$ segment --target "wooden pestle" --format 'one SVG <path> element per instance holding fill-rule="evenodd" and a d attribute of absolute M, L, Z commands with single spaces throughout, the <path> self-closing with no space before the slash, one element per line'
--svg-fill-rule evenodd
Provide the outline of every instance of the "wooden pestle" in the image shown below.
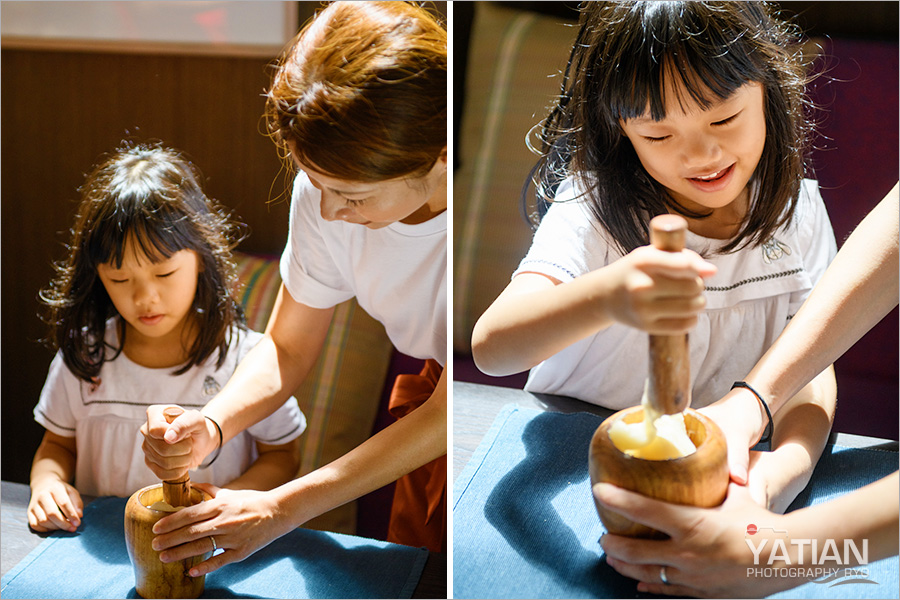
<path fill-rule="evenodd" d="M 651 408 L 661 414 L 673 414 L 682 412 L 690 406 L 690 358 L 687 334 L 669 335 L 651 335 L 649 337 L 649 356 L 650 368 L 647 400 Z M 650 222 L 650 242 L 657 249 L 673 252 L 680 252 L 684 248 L 687 222 L 682 216 L 671 214 L 664 214 L 654 217 Z"/>
<path fill-rule="evenodd" d="M 189 473 L 186 472 L 182 477 L 174 480 L 164 480 L 162 483 L 162 489 L 164 501 L 173 507 L 188 506 L 192 505 L 191 498 L 191 486 Z M 182 408 L 173 406 L 164 409 L 163 414 L 168 424 L 171 423 L 185 411 Z"/>

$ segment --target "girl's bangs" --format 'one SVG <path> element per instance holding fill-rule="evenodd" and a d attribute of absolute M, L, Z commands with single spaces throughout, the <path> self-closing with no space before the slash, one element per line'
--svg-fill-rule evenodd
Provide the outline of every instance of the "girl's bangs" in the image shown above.
<path fill-rule="evenodd" d="M 686 91 L 686 97 L 679 92 L 678 103 L 684 110 L 693 103 L 706 110 L 717 100 L 727 99 L 740 87 L 752 81 L 763 81 L 766 77 L 764 57 L 757 55 L 758 49 L 741 33 L 724 28 L 719 28 L 722 24 L 706 22 L 698 25 L 682 23 L 675 25 L 666 21 L 655 23 L 650 19 L 643 23 L 642 31 L 630 33 L 629 43 L 622 44 L 617 53 L 603 60 L 612 61 L 605 68 L 609 74 L 608 80 L 603 82 L 599 92 L 607 96 L 602 103 L 611 108 L 610 116 L 615 122 L 648 115 L 658 122 L 666 117 L 666 93 L 673 89 Z M 667 82 L 674 76 L 683 86 L 673 86 Z"/>
<path fill-rule="evenodd" d="M 101 216 L 95 224 L 87 244 L 88 256 L 93 265 L 114 263 L 117 269 L 122 266 L 128 240 L 134 240 L 135 250 L 154 263 L 169 258 L 180 250 L 194 248 L 192 229 L 189 217 L 174 210 L 171 202 L 154 202 L 150 199 L 120 198 L 115 202 L 115 211 Z"/>

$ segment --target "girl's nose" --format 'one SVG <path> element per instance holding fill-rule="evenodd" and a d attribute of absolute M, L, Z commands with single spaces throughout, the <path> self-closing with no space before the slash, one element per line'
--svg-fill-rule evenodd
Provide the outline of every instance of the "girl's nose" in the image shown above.
<path fill-rule="evenodd" d="M 688 138 L 683 149 L 685 166 L 690 169 L 696 169 L 716 164 L 720 160 L 722 155 L 721 148 L 716 137 L 699 134 Z"/>
<path fill-rule="evenodd" d="M 138 283 L 135 288 L 133 298 L 136 305 L 140 307 L 148 307 L 157 301 L 159 297 L 156 287 L 150 283 Z"/>

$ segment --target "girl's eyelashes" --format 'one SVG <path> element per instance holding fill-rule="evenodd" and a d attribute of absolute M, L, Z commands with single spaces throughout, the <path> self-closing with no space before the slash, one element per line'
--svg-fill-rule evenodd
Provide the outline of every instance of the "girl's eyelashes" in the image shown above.
<path fill-rule="evenodd" d="M 175 269 L 171 271 L 165 273 L 159 274 L 156 276 L 160 278 L 165 278 L 170 276 L 175 273 Z"/>
<path fill-rule="evenodd" d="M 740 115 L 741 111 L 740 111 L 725 119 L 718 121 L 714 122 L 713 125 L 726 125 L 732 122 Z"/>
<path fill-rule="evenodd" d="M 733 122 L 742 112 L 740 111 L 722 120 L 716 121 L 711 123 L 712 126 L 722 126 L 727 125 Z M 640 136 L 645 140 L 650 143 L 656 143 L 664 141 L 672 136 L 666 135 L 664 136 Z"/>
<path fill-rule="evenodd" d="M 368 198 L 356 199 L 345 198 L 347 197 L 344 198 L 348 205 L 353 206 L 358 206 L 364 204 Z"/>

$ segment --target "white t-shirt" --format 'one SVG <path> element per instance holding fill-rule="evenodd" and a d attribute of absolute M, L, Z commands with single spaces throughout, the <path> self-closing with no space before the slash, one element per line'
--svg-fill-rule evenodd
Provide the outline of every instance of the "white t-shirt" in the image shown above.
<path fill-rule="evenodd" d="M 321 192 L 310 183 L 306 174 L 302 172 L 296 177 L 293 192 L 288 241 L 281 259 L 281 276 L 288 291 L 295 301 L 316 308 L 329 308 L 355 296 L 360 306 L 385 327 L 388 336 L 397 350 L 415 358 L 436 360 L 445 365 L 447 340 L 446 325 L 447 304 L 446 297 L 447 211 L 421 224 L 409 225 L 397 222 L 377 230 L 339 220 L 327 222 L 320 214 Z"/>
<path fill-rule="evenodd" d="M 146 421 L 146 408 L 152 404 L 177 404 L 188 409 L 201 409 L 230 378 L 239 362 L 262 337 L 260 333 L 235 328 L 225 363 L 217 370 L 218 351 L 214 352 L 205 362 L 178 376 L 171 375 L 178 368 L 147 368 L 134 363 L 121 352 L 117 358 L 105 362 L 99 374 L 100 384 L 95 386 L 75 376 L 65 365 L 60 352 L 53 359 L 39 402 L 34 410 L 35 419 L 48 430 L 60 436 L 76 438 L 77 453 L 75 487 L 83 494 L 98 496 L 110 495 L 127 497 L 142 487 L 159 483 L 159 478 L 145 465 L 140 428 Z M 305 418 L 292 396 L 271 416 L 242 432 L 225 444 L 212 466 L 190 471 L 192 481 L 225 485 L 243 473 L 258 458 L 255 442 L 274 445 L 286 443 L 298 437 L 306 428 Z M 106 340 L 118 348 L 115 317 L 107 323 Z"/>
<path fill-rule="evenodd" d="M 694 329 L 689 332 L 692 407 L 703 407 L 725 396 L 734 381 L 742 380 L 782 331 L 837 253 L 833 230 L 815 180 L 804 180 L 792 226 L 779 229 L 767 244 L 725 255 L 710 252 L 727 243 L 687 233 L 685 246 L 701 254 L 718 267 L 717 274 L 705 281 L 707 305 Z M 648 334 L 641 330 L 617 323 L 596 334 L 575 343 L 531 369 L 525 390 L 569 396 L 616 410 L 639 404 L 649 367 Z M 623 255 L 607 241 L 585 203 L 575 200 L 574 187 L 569 180 L 560 186 L 557 199 L 551 206 L 535 234 L 531 248 L 514 273 L 538 272 L 565 282 L 611 263 Z"/>

